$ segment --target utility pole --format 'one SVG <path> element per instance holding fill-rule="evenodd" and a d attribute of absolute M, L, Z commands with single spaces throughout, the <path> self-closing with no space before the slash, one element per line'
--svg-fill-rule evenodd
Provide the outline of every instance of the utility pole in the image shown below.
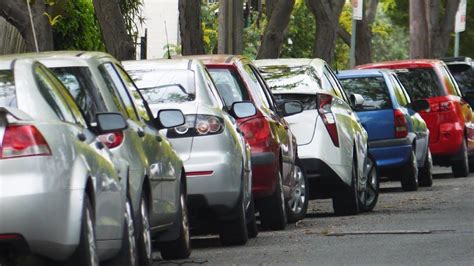
<path fill-rule="evenodd" d="M 455 19 L 455 41 L 454 56 L 457 57 L 459 56 L 460 44 L 460 36 L 461 32 L 465 31 L 466 27 L 466 21 L 467 1 L 465 0 L 461 0 L 459 4 L 459 6 Z"/>
<path fill-rule="evenodd" d="M 351 0 L 351 1 L 353 8 L 353 13 L 351 39 L 350 61 L 350 67 L 352 68 L 354 67 L 356 62 L 355 57 L 356 47 L 357 21 L 363 19 L 363 13 L 364 7 L 363 0 Z"/>
<path fill-rule="evenodd" d="M 218 54 L 243 54 L 243 26 L 244 22 L 243 11 L 243 0 L 219 0 L 219 26 L 218 30 L 219 34 L 218 39 Z"/>

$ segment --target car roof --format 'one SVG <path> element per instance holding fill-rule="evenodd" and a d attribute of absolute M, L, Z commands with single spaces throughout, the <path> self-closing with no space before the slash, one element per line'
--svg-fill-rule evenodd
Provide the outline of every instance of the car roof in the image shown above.
<path fill-rule="evenodd" d="M 383 76 L 384 73 L 388 73 L 392 71 L 385 69 L 365 69 L 361 70 L 357 69 L 352 69 L 350 70 L 346 70 L 340 71 L 336 74 L 338 78 L 343 78 L 362 77 L 368 77 Z"/>
<path fill-rule="evenodd" d="M 17 59 L 27 58 L 34 59 L 41 61 L 47 60 L 50 61 L 61 61 L 60 65 L 62 65 L 66 62 L 76 65 L 80 60 L 77 59 L 87 60 L 94 59 L 99 60 L 108 59 L 106 60 L 117 61 L 111 55 L 103 52 L 74 51 L 49 51 L 47 52 L 31 53 L 15 54 L 3 56 L 0 56 L 0 61 L 5 62 L 3 61 L 11 62 Z"/>
<path fill-rule="evenodd" d="M 283 66 L 293 67 L 306 65 L 315 67 L 317 69 L 322 67 L 327 63 L 323 60 L 318 58 L 310 59 L 312 58 L 301 58 L 291 59 L 287 58 L 289 59 L 270 59 L 256 60 L 255 59 L 254 64 L 259 67 L 270 66 L 285 65 Z"/>
<path fill-rule="evenodd" d="M 357 69 L 378 68 L 387 68 L 391 69 L 404 68 L 410 68 L 429 67 L 433 67 L 443 62 L 441 60 L 433 59 L 409 59 L 407 60 L 387 61 L 356 66 Z"/>
<path fill-rule="evenodd" d="M 240 55 L 222 54 L 214 54 L 212 55 L 195 55 L 178 57 L 178 58 L 191 59 L 196 59 L 200 60 L 205 64 L 216 64 L 220 65 L 225 64 L 232 64 L 238 61 L 246 60 L 250 60 L 244 56 Z"/>
<path fill-rule="evenodd" d="M 176 58 L 174 59 L 160 59 L 140 60 L 136 60 L 122 61 L 122 63 L 126 69 L 130 70 L 133 69 L 139 69 L 148 68 L 161 69 L 168 70 L 173 69 L 192 70 L 194 65 L 199 63 L 195 59 L 187 58 Z"/>

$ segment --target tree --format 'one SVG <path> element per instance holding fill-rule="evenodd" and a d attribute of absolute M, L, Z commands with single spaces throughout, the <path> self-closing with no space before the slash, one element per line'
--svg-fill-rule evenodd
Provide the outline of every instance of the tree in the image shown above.
<path fill-rule="evenodd" d="M 36 51 L 34 37 L 30 21 L 26 0 L 0 0 L 0 15 L 11 24 L 16 27 L 25 41 L 28 51 Z M 53 50 L 53 38 L 51 26 L 47 18 L 44 14 L 47 11 L 46 8 L 47 7 L 43 1 L 37 1 L 36 3 L 30 4 L 33 20 L 35 30 L 38 43 L 38 47 L 40 51 L 46 51 Z"/>
<path fill-rule="evenodd" d="M 346 0 L 306 0 L 306 3 L 309 9 L 313 14 L 315 18 L 316 24 L 315 39 L 313 49 L 313 57 L 321 58 L 330 64 L 334 58 L 334 54 L 339 27 L 339 19 Z"/>
<path fill-rule="evenodd" d="M 243 50 L 243 28 L 244 24 L 243 11 L 243 0 L 219 0 L 219 28 L 218 32 L 219 36 L 218 41 L 218 52 L 222 54 L 228 53 L 231 54 L 242 54 Z"/>
<path fill-rule="evenodd" d="M 127 32 L 126 26 L 119 3 L 120 2 L 107 0 L 93 0 L 95 11 L 100 27 L 102 35 L 107 51 L 119 60 L 126 60 L 135 59 L 135 49 L 132 38 Z"/>
<path fill-rule="evenodd" d="M 284 40 L 284 33 L 288 26 L 293 8 L 296 0 L 277 0 L 271 12 L 271 17 L 268 18 L 268 24 L 264 33 L 257 57 L 258 59 L 269 58 L 278 58 L 280 54 Z"/>
<path fill-rule="evenodd" d="M 451 35 L 454 29 L 455 15 L 459 5 L 460 0 L 455 0 L 445 1 L 443 6 L 441 0 L 421 0 L 419 1 L 410 1 L 410 56 L 413 58 L 437 58 L 445 56 L 448 50 Z"/>
<path fill-rule="evenodd" d="M 204 54 L 203 31 L 201 25 L 201 1 L 191 0 L 179 0 L 179 21 L 181 37 L 182 47 L 182 55 Z"/>

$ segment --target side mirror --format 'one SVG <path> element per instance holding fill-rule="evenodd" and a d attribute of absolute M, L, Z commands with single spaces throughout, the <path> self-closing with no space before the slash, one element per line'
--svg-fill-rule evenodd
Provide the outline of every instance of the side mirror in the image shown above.
<path fill-rule="evenodd" d="M 298 101 L 288 101 L 283 104 L 283 116 L 289 116 L 297 114 L 303 112 L 303 108 L 304 110 L 302 103 Z"/>
<path fill-rule="evenodd" d="M 243 102 L 237 102 L 233 103 L 230 112 L 231 110 L 231 115 L 238 119 L 250 117 L 256 115 L 257 111 L 257 110 L 255 106 L 252 102 L 245 101 L 241 101 Z"/>
<path fill-rule="evenodd" d="M 365 100 L 362 95 L 358 94 L 351 94 L 350 97 L 350 99 L 352 106 L 353 109 L 357 109 L 363 107 Z"/>
<path fill-rule="evenodd" d="M 419 112 L 424 110 L 428 110 L 430 107 L 430 105 L 428 101 L 426 100 L 420 99 L 422 100 L 417 100 L 413 101 L 410 105 L 411 109 L 412 109 L 416 112 Z"/>
<path fill-rule="evenodd" d="M 127 121 L 125 119 L 122 114 L 118 113 L 97 113 L 96 115 L 97 127 L 99 135 L 118 132 L 127 129 L 128 127 Z"/>
<path fill-rule="evenodd" d="M 157 115 L 157 117 L 155 120 L 155 126 L 159 129 L 173 128 L 176 127 L 183 125 L 185 122 L 185 118 L 181 110 L 175 109 L 168 109 L 164 110 L 160 110 Z"/>

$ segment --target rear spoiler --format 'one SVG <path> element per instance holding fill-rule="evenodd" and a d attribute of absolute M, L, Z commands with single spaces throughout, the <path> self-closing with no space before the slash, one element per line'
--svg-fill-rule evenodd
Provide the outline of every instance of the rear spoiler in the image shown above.
<path fill-rule="evenodd" d="M 19 109 L 11 107 L 0 107 L 0 123 L 3 123 L 8 122 L 7 115 L 11 116 L 17 120 L 24 121 L 30 121 L 34 119 L 31 116 L 24 112 Z"/>

